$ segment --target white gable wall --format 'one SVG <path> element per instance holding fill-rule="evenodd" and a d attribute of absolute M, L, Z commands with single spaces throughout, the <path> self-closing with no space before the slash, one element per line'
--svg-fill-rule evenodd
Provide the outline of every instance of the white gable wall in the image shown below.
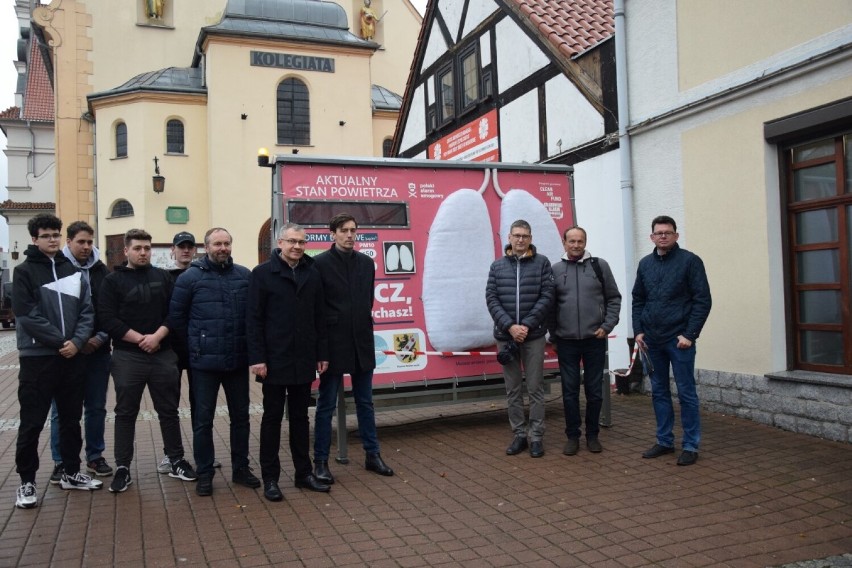
<path fill-rule="evenodd" d="M 521 162 L 534 163 L 539 161 L 538 125 L 539 119 L 537 96 L 537 91 L 532 91 L 501 108 L 499 115 L 500 121 L 500 136 L 501 158 L 503 162 Z"/>
<path fill-rule="evenodd" d="M 422 85 L 415 90 L 410 102 L 410 107 L 403 133 L 403 137 L 399 145 L 402 150 L 407 149 L 421 141 L 425 138 L 425 110 L 424 89 Z"/>
<path fill-rule="evenodd" d="M 537 45 L 509 18 L 504 18 L 496 27 L 496 41 L 498 78 L 497 93 L 502 92 L 514 85 L 531 74 L 547 66 L 550 61 Z"/>
<path fill-rule="evenodd" d="M 469 0 L 467 14 L 464 26 L 463 37 L 470 33 L 474 29 L 483 21 L 497 10 L 494 0 Z"/>
<path fill-rule="evenodd" d="M 562 74 L 548 81 L 545 85 L 545 95 L 547 111 L 547 155 L 551 156 L 581 145 L 588 141 L 602 137 L 605 133 L 603 116 L 583 97 L 572 83 Z M 556 144 L 561 140 L 561 145 Z"/>

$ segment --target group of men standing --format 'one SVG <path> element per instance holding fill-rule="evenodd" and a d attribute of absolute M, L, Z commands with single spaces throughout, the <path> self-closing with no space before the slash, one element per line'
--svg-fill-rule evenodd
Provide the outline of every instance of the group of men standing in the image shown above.
<path fill-rule="evenodd" d="M 563 231 L 564 256 L 554 264 L 534 248 L 530 224 L 520 219 L 511 224 L 504 256 L 492 263 L 486 288 L 486 302 L 492 318 L 506 386 L 509 422 L 514 436 L 505 453 L 512 456 L 528 449 L 533 458 L 544 456 L 544 387 L 543 376 L 545 339 L 548 332 L 558 354 L 567 440 L 562 453 L 571 457 L 579 452 L 582 425 L 585 421 L 586 448 L 594 454 L 604 451 L 599 437 L 602 402 L 603 377 L 607 348 L 607 337 L 620 320 L 621 296 L 608 263 L 586 251 L 587 233 L 578 225 Z M 703 263 L 697 255 L 679 247 L 676 222 L 666 215 L 653 219 L 651 237 L 655 250 L 640 261 L 632 293 L 632 317 L 636 343 L 647 356 L 657 428 L 655 445 L 641 455 L 650 459 L 674 452 L 674 419 L 669 370 L 673 372 L 680 404 L 683 439 L 677 465 L 688 466 L 697 462 L 700 439 L 700 415 L 694 375 L 695 343 L 711 310 L 711 296 Z M 525 380 L 529 398 L 529 419 L 527 424 L 522 391 Z M 581 415 L 579 395 L 582 381 L 586 402 L 585 416 Z"/>
<path fill-rule="evenodd" d="M 284 407 L 288 402 L 291 450 L 297 487 L 326 493 L 334 480 L 328 468 L 331 422 L 344 372 L 351 375 L 367 469 L 385 476 L 394 475 L 379 453 L 372 399 L 372 374 L 375 367 L 372 321 L 373 262 L 353 248 L 358 225 L 352 215 L 339 215 L 330 222 L 333 245 L 314 260 L 305 255 L 305 231 L 293 223 L 282 228 L 272 257 L 252 271 L 232 261 L 232 236 L 221 226 L 206 231 L 203 257 L 194 261 L 197 245 L 191 233 L 177 233 L 171 250 L 178 268 L 168 271 L 152 266 L 152 236 L 140 228 L 129 230 L 124 239 L 126 262 L 110 274 L 99 260 L 91 226 L 76 221 L 67 230 L 67 245 L 60 254 L 62 221 L 45 213 L 31 219 L 28 226 L 33 242 L 25 253 L 27 260 L 15 269 L 13 295 L 21 369 L 18 390 L 21 421 L 15 458 L 21 481 L 15 505 L 23 509 L 37 506 L 38 439 L 52 404 L 56 409 L 57 439 L 52 446 L 56 466 L 50 480 L 65 489 L 100 490 L 101 481 L 80 471 L 81 415 L 86 410 L 86 468 L 96 476 L 113 476 L 109 491 L 120 494 L 130 487 L 136 421 L 146 386 L 157 412 L 165 455 L 157 470 L 184 481 L 194 481 L 197 495 L 211 496 L 216 461 L 212 429 L 220 386 L 224 392 L 229 412 L 232 482 L 253 488 L 262 486 L 249 464 L 249 370 L 262 383 L 264 412 L 261 425 L 260 460 L 265 498 L 276 502 L 284 498 L 278 483 L 281 469 L 278 456 Z M 179 423 L 180 375 L 187 370 L 193 432 L 193 449 L 197 472 L 185 458 Z M 115 471 L 103 458 L 108 375 L 112 373 L 115 391 Z M 308 405 L 316 372 L 321 378 L 316 425 L 314 469 L 309 458 Z"/>

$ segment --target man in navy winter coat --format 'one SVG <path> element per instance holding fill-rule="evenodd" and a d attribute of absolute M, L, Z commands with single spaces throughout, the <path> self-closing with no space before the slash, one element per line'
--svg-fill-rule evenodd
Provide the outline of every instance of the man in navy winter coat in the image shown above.
<path fill-rule="evenodd" d="M 676 223 L 670 216 L 658 216 L 652 222 L 651 240 L 655 243 L 655 250 L 640 261 L 633 290 L 632 317 L 636 343 L 647 353 L 652 366 L 650 373 L 653 405 L 657 424 L 655 445 L 643 454 L 643 458 L 652 459 L 675 451 L 673 433 L 674 413 L 671 395 L 669 370 L 671 366 L 677 388 L 683 433 L 682 452 L 677 462 L 681 466 L 692 465 L 697 461 L 701 434 L 699 404 L 694 373 L 696 342 L 710 312 L 711 300 L 709 285 L 702 260 L 696 255 L 679 247 Z"/>
<path fill-rule="evenodd" d="M 227 230 L 217 227 L 208 230 L 204 238 L 206 257 L 192 262 L 188 269 L 178 277 L 170 307 L 170 316 L 173 328 L 188 348 L 190 366 L 193 376 L 193 393 L 195 409 L 194 434 L 194 454 L 198 476 L 196 492 L 199 496 L 212 496 L 215 452 L 213 441 L 213 424 L 220 385 L 224 390 L 229 413 L 232 469 L 232 482 L 251 488 L 260 487 L 261 483 L 253 474 L 249 464 L 249 380 L 246 332 L 246 311 L 250 271 L 245 267 L 234 263 L 231 255 L 233 239 Z"/>

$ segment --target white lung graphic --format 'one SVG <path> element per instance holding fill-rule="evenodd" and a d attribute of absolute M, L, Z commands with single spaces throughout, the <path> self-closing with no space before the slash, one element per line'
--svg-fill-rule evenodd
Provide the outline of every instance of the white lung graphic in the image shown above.
<path fill-rule="evenodd" d="M 406 245 L 400 245 L 399 250 L 399 260 L 401 269 L 405 271 L 412 271 L 414 268 L 414 258 L 412 254 L 411 249 Z"/>
<path fill-rule="evenodd" d="M 460 189 L 443 200 L 430 229 L 427 248 L 425 253 L 422 297 L 428 338 L 434 349 L 442 351 L 463 351 L 493 344 L 492 321 L 484 299 L 489 268 L 494 259 L 494 245 L 490 220 L 484 199 L 478 192 L 470 189 Z"/>
<path fill-rule="evenodd" d="M 63 294 L 79 298 L 81 293 L 81 273 L 76 273 L 52 282 L 43 285 L 43 287 L 53 291 L 57 291 Z"/>
<path fill-rule="evenodd" d="M 389 246 L 385 261 L 386 269 L 387 272 L 396 272 L 399 268 L 399 262 L 400 258 L 398 245 L 393 245 Z"/>
<path fill-rule="evenodd" d="M 516 220 L 521 219 L 526 220 L 532 228 L 533 243 L 538 253 L 543 254 L 553 263 L 559 260 L 564 252 L 560 232 L 554 220 L 543 204 L 527 192 L 523 190 L 510 190 L 503 198 L 501 205 L 501 223 L 500 234 L 502 239 L 507 242 L 511 224 Z"/>

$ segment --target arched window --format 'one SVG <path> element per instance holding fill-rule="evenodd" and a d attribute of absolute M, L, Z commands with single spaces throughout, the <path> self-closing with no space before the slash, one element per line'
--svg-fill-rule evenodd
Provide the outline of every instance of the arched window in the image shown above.
<path fill-rule="evenodd" d="M 388 138 L 383 141 L 382 149 L 382 153 L 383 157 L 390 157 L 392 149 L 393 144 L 393 140 L 390 138 Z"/>
<path fill-rule="evenodd" d="M 115 128 L 115 157 L 127 157 L 127 125 L 123 122 L 119 122 Z"/>
<path fill-rule="evenodd" d="M 128 217 L 134 215 L 134 211 L 133 207 L 129 201 L 121 199 L 114 203 L 111 210 L 110 217 Z"/>
<path fill-rule="evenodd" d="M 184 125 L 179 119 L 172 119 L 167 122 L 167 129 L 166 133 L 167 137 L 167 153 L 184 154 Z"/>
<path fill-rule="evenodd" d="M 279 144 L 296 145 L 310 145 L 310 103 L 308 89 L 302 81 L 294 78 L 287 78 L 279 84 L 277 90 L 277 136 Z"/>

